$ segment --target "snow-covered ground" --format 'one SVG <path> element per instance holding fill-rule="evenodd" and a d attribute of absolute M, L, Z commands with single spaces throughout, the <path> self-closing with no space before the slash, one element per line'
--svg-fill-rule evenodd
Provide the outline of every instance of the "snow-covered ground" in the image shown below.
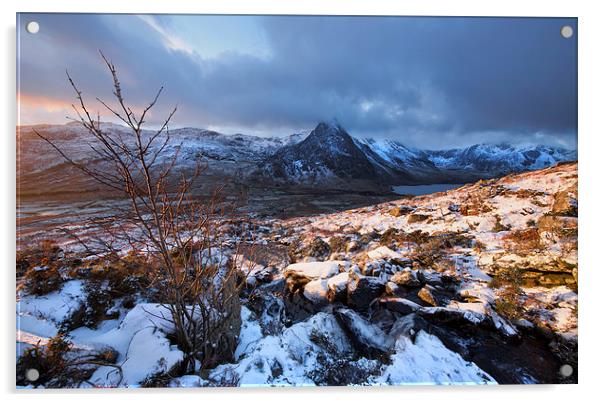
<path fill-rule="evenodd" d="M 259 386 L 445 384 L 494 384 L 498 382 L 557 382 L 558 344 L 577 347 L 577 273 L 576 202 L 577 167 L 576 163 L 468 185 L 452 190 L 336 213 L 295 218 L 258 220 L 255 234 L 272 258 L 255 265 L 242 261 L 240 268 L 249 274 L 248 287 L 242 295 L 241 329 L 232 361 L 184 375 L 172 372 L 184 355 L 170 336 L 173 327 L 159 317 L 169 314 L 165 307 L 147 300 L 145 295 L 136 295 L 133 305 L 117 298 L 109 309 L 112 317 L 92 328 L 81 326 L 65 333 L 77 350 L 101 350 L 109 347 L 117 353 L 116 366 L 99 366 L 81 386 L 140 386 L 154 376 L 169 375 L 166 385 L 175 387 L 220 386 Z M 60 289 L 44 295 L 32 296 L 22 286 L 17 293 L 17 331 L 18 357 L 31 345 L 42 345 L 59 332 L 87 298 L 86 280 L 66 278 Z M 517 271 L 522 277 L 513 282 Z"/>

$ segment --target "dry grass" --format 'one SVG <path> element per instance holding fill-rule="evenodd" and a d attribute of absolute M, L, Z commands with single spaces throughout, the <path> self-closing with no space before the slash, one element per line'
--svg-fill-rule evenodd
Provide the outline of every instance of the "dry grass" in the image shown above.
<path fill-rule="evenodd" d="M 97 352 L 87 353 L 83 355 L 74 353 L 73 344 L 60 334 L 49 339 L 46 345 L 38 344 L 24 351 L 23 355 L 17 360 L 16 371 L 16 385 L 32 385 L 37 386 L 42 385 L 47 388 L 53 388 L 76 387 L 88 379 L 99 366 L 112 366 L 121 373 L 121 369 L 115 364 L 117 357 L 116 351 L 107 348 Z M 38 370 L 39 378 L 31 382 L 26 375 L 29 369 Z"/>
<path fill-rule="evenodd" d="M 460 205 L 459 210 L 460 214 L 464 216 L 476 216 L 493 211 L 491 207 L 484 199 L 481 195 L 475 194 L 471 194 L 465 202 Z"/>
<path fill-rule="evenodd" d="M 504 238 L 508 250 L 519 255 L 526 255 L 544 250 L 544 248 L 539 231 L 535 228 L 528 228 L 523 230 L 516 230 L 509 233 Z"/>
<path fill-rule="evenodd" d="M 518 268 L 514 267 L 503 268 L 505 269 L 497 268 L 496 274 L 488 284 L 489 287 L 499 289 L 497 298 L 495 304 L 496 311 L 502 316 L 509 319 L 513 319 L 520 318 L 524 312 L 523 304 L 521 299 L 522 295 L 522 287 L 524 283 L 524 279 L 522 271 Z"/>

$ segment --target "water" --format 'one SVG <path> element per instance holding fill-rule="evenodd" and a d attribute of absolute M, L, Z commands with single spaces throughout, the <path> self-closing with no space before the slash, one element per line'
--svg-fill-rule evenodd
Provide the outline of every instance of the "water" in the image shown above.
<path fill-rule="evenodd" d="M 463 184 L 431 184 L 429 185 L 417 185 L 395 186 L 392 187 L 394 193 L 402 195 L 415 195 L 415 196 L 428 194 L 445 191 L 457 188 L 463 186 Z"/>

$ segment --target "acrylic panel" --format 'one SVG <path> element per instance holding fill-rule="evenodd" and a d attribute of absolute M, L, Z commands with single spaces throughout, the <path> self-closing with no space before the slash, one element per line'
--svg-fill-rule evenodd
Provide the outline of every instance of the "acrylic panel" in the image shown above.
<path fill-rule="evenodd" d="M 16 385 L 20 388 L 170 387 L 525 384 L 576 383 L 578 334 L 577 189 L 577 18 L 67 14 L 17 14 L 17 134 Z"/>

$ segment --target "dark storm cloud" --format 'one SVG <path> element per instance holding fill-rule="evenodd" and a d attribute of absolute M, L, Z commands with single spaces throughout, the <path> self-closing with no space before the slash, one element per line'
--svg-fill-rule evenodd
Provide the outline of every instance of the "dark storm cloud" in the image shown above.
<path fill-rule="evenodd" d="M 559 143 L 574 146 L 576 137 L 576 39 L 563 39 L 559 33 L 561 26 L 569 24 L 576 28 L 574 19 L 412 18 L 316 17 L 253 17 L 264 32 L 267 54 L 257 55 L 227 50 L 215 57 L 206 57 L 202 50 L 203 37 L 176 37 L 171 30 L 178 22 L 177 18 L 155 17 L 150 24 L 134 16 L 36 15 L 42 28 L 38 36 L 22 35 L 21 68 L 23 92 L 65 99 L 71 96 L 64 79 L 64 70 L 67 66 L 86 92 L 110 96 L 106 86 L 109 81 L 95 50 L 101 49 L 112 58 L 120 69 L 124 86 L 130 99 L 140 106 L 158 85 L 165 83 L 167 91 L 162 106 L 177 102 L 181 105 L 175 122 L 181 125 L 236 127 L 242 130 L 287 134 L 291 129 L 310 128 L 319 120 L 337 117 L 351 133 L 396 138 L 409 144 L 438 148 L 477 142 L 498 141 Z"/>

